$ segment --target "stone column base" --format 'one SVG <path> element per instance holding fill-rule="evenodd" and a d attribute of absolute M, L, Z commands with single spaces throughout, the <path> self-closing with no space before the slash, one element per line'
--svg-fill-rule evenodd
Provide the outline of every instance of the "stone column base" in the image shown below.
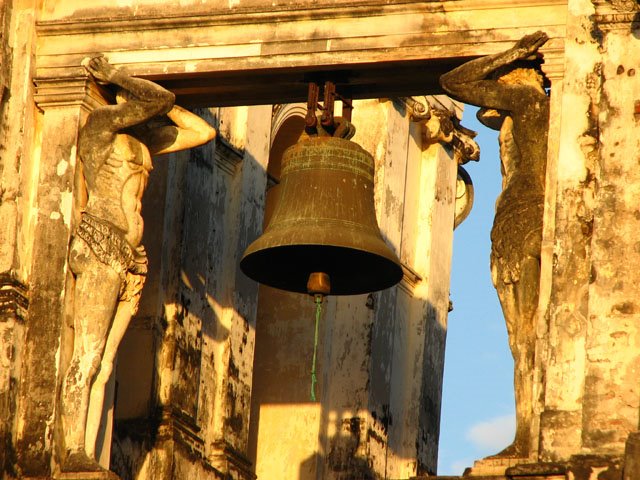
<path fill-rule="evenodd" d="M 526 458 L 491 457 L 486 458 L 475 461 L 473 467 L 467 468 L 464 473 L 464 477 L 472 477 L 475 479 L 479 477 L 488 477 L 495 476 L 503 478 L 507 469 L 530 462 L 530 460 Z"/>
<path fill-rule="evenodd" d="M 120 477 L 113 472 L 109 471 L 103 472 L 65 472 L 59 474 L 54 477 L 55 480 L 120 480 Z"/>
<path fill-rule="evenodd" d="M 120 477 L 113 472 L 109 471 L 104 471 L 100 472 L 59 472 L 54 474 L 53 477 L 48 478 L 38 477 L 21 477 L 22 480 L 121 480 Z"/>
<path fill-rule="evenodd" d="M 595 480 L 627 480 L 627 476 L 623 477 L 622 459 L 618 457 L 590 455 L 577 455 L 572 457 L 569 462 L 557 463 L 525 463 L 506 468 L 501 474 L 478 474 L 474 473 L 475 466 L 469 469 L 461 476 L 415 477 L 410 480 L 546 480 Z"/>

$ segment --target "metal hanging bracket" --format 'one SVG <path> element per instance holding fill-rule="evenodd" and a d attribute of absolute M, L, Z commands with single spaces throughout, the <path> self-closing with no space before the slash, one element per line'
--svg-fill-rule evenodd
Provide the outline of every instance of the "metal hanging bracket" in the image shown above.
<path fill-rule="evenodd" d="M 324 85 L 324 96 L 322 105 L 319 103 L 320 91 L 320 87 L 318 83 L 314 82 L 309 82 L 307 105 L 307 113 L 305 119 L 305 132 L 310 135 L 315 135 L 319 134 L 319 125 L 323 133 L 332 136 L 337 132 L 346 129 L 340 127 L 344 120 L 350 123 L 353 107 L 352 100 L 336 92 L 336 84 L 331 81 L 326 81 Z M 336 100 L 342 101 L 343 105 L 343 113 L 338 122 L 335 116 L 334 109 Z M 318 123 L 317 110 L 323 112 Z M 338 136 L 344 136 L 341 132 Z"/>

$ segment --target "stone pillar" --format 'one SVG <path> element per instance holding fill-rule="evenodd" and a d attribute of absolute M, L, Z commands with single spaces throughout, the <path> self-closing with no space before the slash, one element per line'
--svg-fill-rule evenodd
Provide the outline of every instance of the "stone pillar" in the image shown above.
<path fill-rule="evenodd" d="M 554 85 L 551 98 L 560 99 L 560 111 L 572 114 L 559 116 L 552 113 L 548 181 L 548 207 L 545 222 L 545 237 L 553 224 L 554 247 L 550 297 L 545 325 L 541 324 L 539 335 L 546 340 L 544 355 L 539 356 L 540 366 L 546 373 L 542 398 L 540 459 L 544 461 L 568 461 L 577 478 L 588 478 L 595 470 L 618 472 L 627 437 L 638 428 L 640 393 L 638 386 L 640 331 L 636 326 L 638 313 L 634 292 L 638 274 L 632 266 L 639 262 L 635 236 L 637 217 L 635 197 L 637 193 L 637 136 L 629 135 L 629 126 L 637 123 L 636 102 L 640 94 L 635 68 L 627 60 L 640 54 L 637 44 L 637 16 L 640 9 L 636 2 L 571 0 L 568 5 L 566 64 L 562 85 Z"/>
<path fill-rule="evenodd" d="M 622 456 L 627 436 L 638 429 L 640 406 L 640 302 L 637 295 L 640 282 L 640 245 L 637 233 L 640 229 L 640 212 L 637 199 L 640 195 L 640 172 L 638 168 L 640 145 L 640 81 L 636 73 L 640 68 L 636 59 L 640 58 L 639 24 L 640 6 L 637 2 L 597 1 L 593 29 L 598 32 L 598 51 L 601 56 L 599 67 L 601 81 L 597 108 L 591 111 L 591 120 L 597 124 L 599 145 L 595 176 L 595 185 L 589 295 L 589 311 L 585 349 L 586 358 L 583 403 L 582 438 L 584 451 Z"/>
<path fill-rule="evenodd" d="M 217 294 L 215 298 L 218 326 L 213 340 L 214 356 L 220 362 L 216 368 L 217 382 L 214 397 L 214 410 L 209 427 L 213 441 L 208 457 L 215 465 L 234 479 L 250 480 L 254 478 L 252 466 L 248 459 L 249 428 L 255 335 L 258 295 L 258 285 L 240 272 L 239 263 L 245 249 L 258 236 L 262 229 L 265 197 L 266 174 L 269 152 L 269 137 L 272 106 L 253 106 L 244 108 L 232 119 L 222 119 L 221 131 L 232 126 L 233 130 L 228 134 L 231 141 L 240 146 L 243 155 L 241 168 L 237 172 L 233 182 L 233 189 L 228 192 L 230 202 L 226 208 L 224 223 L 215 229 L 225 239 L 221 251 L 209 253 L 216 258 L 213 271 Z"/>
<path fill-rule="evenodd" d="M 415 453 L 407 452 L 402 437 L 404 422 L 401 418 L 407 398 L 397 398 L 409 392 L 395 392 L 397 388 L 405 388 L 407 360 L 412 356 L 411 347 L 406 341 L 409 304 L 409 296 L 401 289 L 408 280 L 404 278 L 398 286 L 371 294 L 371 315 L 366 358 L 367 370 L 364 407 L 370 411 L 366 417 L 367 435 L 363 448 L 371 449 L 370 457 L 378 474 L 388 473 L 391 478 L 401 478 L 400 472 L 406 468 L 408 462 L 415 461 Z M 412 125 L 404 102 L 397 100 L 371 101 L 370 111 L 354 109 L 354 122 L 361 133 L 354 138 L 375 157 L 375 201 L 379 227 L 383 237 L 404 264 L 406 259 L 402 258 L 403 234 L 405 211 L 405 196 L 407 192 L 407 171 L 420 162 L 421 151 L 415 144 L 422 139 L 411 137 L 415 130 Z M 377 112 L 372 116 L 371 111 L 375 105 Z M 413 240 L 412 231 L 408 237 Z"/>
<path fill-rule="evenodd" d="M 27 320 L 29 259 L 27 253 L 31 246 L 25 219 L 31 195 L 21 188 L 30 183 L 28 176 L 33 149 L 32 143 L 34 126 L 33 87 L 30 76 L 30 70 L 33 64 L 35 15 L 33 2 L 6 0 L 0 3 L 0 332 L 0 472 L 15 472 L 14 428 L 24 349 L 25 324 Z"/>
<path fill-rule="evenodd" d="M 581 448 L 582 418 L 582 400 L 586 355 L 585 348 L 587 331 L 588 299 L 593 222 L 593 195 L 597 139 L 597 129 L 592 112 L 597 102 L 597 86 L 599 79 L 597 60 L 597 46 L 591 36 L 591 26 L 585 20 L 595 12 L 589 0 L 569 0 L 568 5 L 567 30 L 565 45 L 565 68 L 562 86 L 557 82 L 552 85 L 552 111 L 549 136 L 550 157 L 547 169 L 547 181 L 543 259 L 552 262 L 551 280 L 548 275 L 542 277 L 541 290 L 550 289 L 548 304 L 543 323 L 538 333 L 546 348 L 538 363 L 545 373 L 544 391 L 540 393 L 544 406 L 540 419 L 540 461 L 566 460 Z M 553 235 L 553 254 L 550 260 L 548 254 L 548 240 Z M 544 276 L 547 268 L 543 263 L 542 270 Z M 547 299 L 546 295 L 541 295 L 541 301 Z"/>
<path fill-rule="evenodd" d="M 83 117 L 99 102 L 96 92 L 88 90 L 85 78 L 59 82 L 54 79 L 37 81 L 36 102 L 41 111 L 36 120 L 37 155 L 33 155 L 30 167 L 35 188 L 33 198 L 31 226 L 31 260 L 29 282 L 32 289 L 25 331 L 25 348 L 23 353 L 22 374 L 18 392 L 17 428 L 15 434 L 18 467 L 23 476 L 49 476 L 51 471 L 52 456 L 56 447 L 56 425 L 58 385 L 63 374 L 65 351 L 64 333 L 69 319 L 65 302 L 67 287 L 67 250 L 73 221 L 74 185 L 77 133 Z"/>
<path fill-rule="evenodd" d="M 437 466 L 445 343 L 449 305 L 450 272 L 457 197 L 464 198 L 466 185 L 463 180 L 458 193 L 458 166 L 479 157 L 479 149 L 471 137 L 472 133 L 458 126 L 459 106 L 446 97 L 413 97 L 405 100 L 411 120 L 406 175 L 403 196 L 403 210 L 401 260 L 405 266 L 405 277 L 397 292 L 391 373 L 390 415 L 393 419 L 389 428 L 388 455 L 388 472 L 391 477 L 403 478 L 418 474 L 435 474 Z M 472 208 L 469 203 L 461 212 Z"/>
<path fill-rule="evenodd" d="M 563 208 L 562 203 L 558 208 L 558 172 L 561 125 L 562 117 L 564 74 L 564 50 L 558 48 L 545 51 L 544 73 L 551 83 L 550 106 L 544 212 L 541 252 L 541 266 L 539 299 L 536 323 L 536 343 L 534 356 L 533 404 L 532 428 L 530 438 L 530 457 L 532 461 L 537 461 L 540 455 L 540 433 L 541 415 L 544 410 L 546 371 L 548 367 L 548 357 L 550 345 L 548 341 L 550 328 L 549 321 L 549 306 L 551 301 L 554 269 L 557 263 L 554 259 L 556 209 Z"/>

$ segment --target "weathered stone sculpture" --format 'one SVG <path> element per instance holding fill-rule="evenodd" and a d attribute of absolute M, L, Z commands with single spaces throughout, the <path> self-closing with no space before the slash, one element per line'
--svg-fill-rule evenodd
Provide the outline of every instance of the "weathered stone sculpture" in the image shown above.
<path fill-rule="evenodd" d="M 529 451 L 532 411 L 532 397 L 535 330 L 535 317 L 538 301 L 540 273 L 540 259 L 549 114 L 549 100 L 543 87 L 543 78 L 538 68 L 539 58 L 538 49 L 549 39 L 545 33 L 539 32 L 522 37 L 514 47 L 504 52 L 473 60 L 442 76 L 441 85 L 453 98 L 484 108 L 478 114 L 484 123 L 500 131 L 499 137 L 503 179 L 503 189 L 496 203 L 496 212 L 492 233 L 491 267 L 492 279 L 498 294 L 506 321 L 510 345 L 515 364 L 516 436 L 513 444 L 498 455 L 508 457 L 526 457 Z"/>
<path fill-rule="evenodd" d="M 214 138 L 216 131 L 202 119 L 174 104 L 174 94 L 147 80 L 132 77 L 110 65 L 102 56 L 89 59 L 86 69 L 97 82 L 112 84 L 117 87 L 117 104 L 100 107 L 91 112 L 79 134 L 78 149 L 87 192 L 87 201 L 70 247 L 69 264 L 76 278 L 74 296 L 74 340 L 73 355 L 62 386 L 61 413 L 65 447 L 63 471 L 84 471 L 101 470 L 95 459 L 95 446 L 104 398 L 105 385 L 111 374 L 118 346 L 137 308 L 147 269 L 147 259 L 142 245 L 143 221 L 141 214 L 141 201 L 152 165 L 151 155 L 172 152 L 198 146 Z"/>

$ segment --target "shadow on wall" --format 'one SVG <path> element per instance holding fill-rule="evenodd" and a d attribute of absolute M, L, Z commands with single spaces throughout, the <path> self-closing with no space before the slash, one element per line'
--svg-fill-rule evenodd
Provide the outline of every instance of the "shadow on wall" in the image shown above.
<path fill-rule="evenodd" d="M 313 321 L 304 317 L 305 308 L 298 311 L 298 317 L 275 315 L 275 319 L 262 316 L 258 320 L 251 425 L 252 459 L 257 465 L 258 479 L 283 478 L 290 480 L 316 480 L 320 478 L 338 480 L 404 478 L 396 473 L 416 469 L 410 474 L 435 474 L 440 420 L 440 407 L 445 331 L 436 320 L 437 311 L 429 304 L 417 321 L 410 322 L 399 314 L 393 317 L 395 308 L 382 309 L 377 316 L 367 308 L 368 295 L 340 298 L 343 308 L 356 313 L 352 318 L 336 318 L 329 306 L 321 324 L 318 372 L 317 403 L 309 400 L 311 350 L 313 346 Z M 421 399 L 410 404 L 405 393 L 411 389 Z M 421 362 L 419 377 L 413 379 L 415 362 Z M 421 348 L 407 340 L 408 335 L 424 343 Z M 422 334 L 415 335 L 414 323 L 421 323 Z M 422 359 L 415 352 L 424 351 Z M 363 304 L 359 312 L 356 304 Z M 280 297 L 276 304 L 283 305 Z"/>
<path fill-rule="evenodd" d="M 367 295 L 332 297 L 325 301 L 319 329 L 317 401 L 310 401 L 311 368 L 314 340 L 314 304 L 309 296 L 260 286 L 257 317 L 250 426 L 249 457 L 254 463 L 259 480 L 278 478 L 290 480 L 407 478 L 414 474 L 435 474 L 439 431 L 446 317 L 448 300 L 438 309 L 426 298 L 417 297 L 413 287 L 406 285 Z M 276 135 L 271 152 L 268 171 L 276 184 L 279 179 L 279 160 L 286 146 L 293 144 L 299 135 L 283 129 L 287 135 Z M 267 193 L 267 212 L 278 197 Z M 405 119 L 405 112 L 394 106 L 400 118 Z M 299 133 L 304 127 L 300 117 Z"/>
<path fill-rule="evenodd" d="M 361 432 L 363 419 L 356 417 L 350 419 L 343 421 L 341 431 L 330 439 L 325 462 L 327 470 L 329 470 L 331 477 L 336 480 L 375 480 L 376 476 L 373 470 L 371 459 L 358 456 L 358 449 L 365 446 L 361 444 Z M 306 461 L 301 464 L 300 472 L 301 470 L 300 480 L 304 480 L 302 473 L 305 469 Z M 323 459 L 318 455 L 316 455 L 309 459 L 317 461 Z"/>
<path fill-rule="evenodd" d="M 240 154 L 217 141 L 185 153 L 186 160 L 178 155 L 156 160 L 143 203 L 143 215 L 145 222 L 144 243 L 148 253 L 150 269 L 139 311 L 126 335 L 119 355 L 118 381 L 114 435 L 110 467 L 124 480 L 153 477 L 158 468 L 172 468 L 174 446 L 170 438 L 158 435 L 161 427 L 177 428 L 207 436 L 215 414 L 213 410 L 220 374 L 216 369 L 225 368 L 221 351 L 230 334 L 229 317 L 251 318 L 242 310 L 242 297 L 258 287 L 237 278 L 237 257 L 254 232 L 246 232 L 255 220 L 241 216 L 241 179 L 243 169 L 263 169 L 249 153 Z M 207 110 L 197 112 L 214 125 L 218 122 Z M 231 358 L 228 372 L 221 373 L 232 377 L 236 369 Z M 145 381 L 141 382 L 135 371 L 145 371 Z M 245 419 L 236 427 L 242 430 L 249 429 Z M 238 157 L 220 159 L 221 155 Z"/>

